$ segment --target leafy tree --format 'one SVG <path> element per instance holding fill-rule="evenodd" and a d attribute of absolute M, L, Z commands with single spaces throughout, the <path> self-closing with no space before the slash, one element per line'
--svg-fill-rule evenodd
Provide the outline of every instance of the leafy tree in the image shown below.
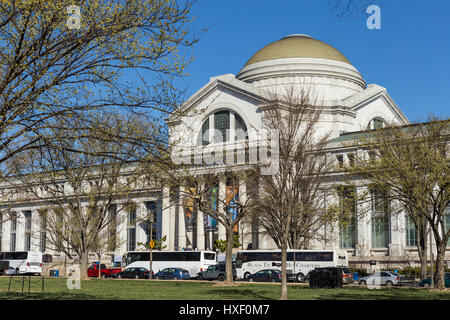
<path fill-rule="evenodd" d="M 448 214 L 450 183 L 450 169 L 448 157 L 449 120 L 440 120 L 431 116 L 428 122 L 399 127 L 394 125 L 361 134 L 352 145 L 365 151 L 356 159 L 355 166 L 347 169 L 347 174 L 375 185 L 384 193 L 386 198 L 391 204 L 392 213 L 404 212 L 413 222 L 418 233 L 418 252 L 421 259 L 422 269 L 421 278 L 426 272 L 426 229 L 430 228 L 435 242 L 437 251 L 436 264 L 436 288 L 444 288 L 444 265 L 445 251 L 450 235 L 450 226 L 448 222 Z M 371 157 L 364 155 L 371 153 Z"/>
<path fill-rule="evenodd" d="M 192 59 L 182 50 L 191 46 L 197 41 L 190 30 L 192 1 L 162 0 L 132 0 L 122 1 L 88 0 L 54 0 L 50 1 L 34 0 L 0 0 L 0 180 L 11 174 L 3 163 L 29 150 L 38 150 L 42 148 L 65 148 L 71 151 L 86 152 L 82 144 L 63 143 L 55 140 L 52 134 L 55 127 L 82 138 L 87 136 L 98 137 L 98 130 L 109 131 L 109 127 L 102 127 L 98 121 L 103 115 L 120 114 L 133 117 L 137 114 L 147 117 L 147 121 L 159 137 L 166 129 L 162 118 L 171 112 L 175 113 L 182 93 L 173 86 L 173 78 L 185 76 L 185 67 Z M 117 132 L 113 136 L 110 131 L 108 139 L 121 140 L 125 137 Z M 149 151 L 154 151 L 155 144 L 148 144 Z M 80 121 L 67 121 L 75 118 Z"/>
<path fill-rule="evenodd" d="M 15 169 L 16 175 L 10 182 L 11 188 L 17 191 L 15 201 L 40 201 L 47 207 L 45 229 L 51 248 L 57 251 L 63 252 L 71 259 L 75 254 L 79 257 L 82 278 L 87 278 L 86 272 L 89 252 L 114 251 L 118 244 L 117 227 L 123 218 L 120 213 L 125 212 L 134 204 L 132 200 L 137 189 L 145 186 L 145 180 L 141 178 L 144 174 L 138 163 L 129 161 L 142 155 L 143 150 L 127 141 L 113 141 L 103 130 L 96 130 L 99 135 L 101 131 L 103 136 L 80 138 L 76 132 L 72 133 L 61 129 L 59 125 L 52 129 L 55 142 L 51 148 L 42 148 L 38 151 L 30 150 L 10 164 Z M 113 135 L 118 130 L 126 130 L 128 136 L 145 139 L 148 133 L 143 123 L 108 116 L 104 119 L 103 128 L 109 127 Z M 123 160 L 111 159 L 110 154 L 120 154 Z M 76 145 L 82 152 L 70 151 L 70 145 Z"/>

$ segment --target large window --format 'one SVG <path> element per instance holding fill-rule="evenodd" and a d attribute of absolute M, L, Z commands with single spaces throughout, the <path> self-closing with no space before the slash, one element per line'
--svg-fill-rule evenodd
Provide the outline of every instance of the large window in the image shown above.
<path fill-rule="evenodd" d="M 31 249 L 31 230 L 32 216 L 32 212 L 30 211 L 26 211 L 24 212 L 25 220 L 25 235 L 24 250 L 26 251 L 30 251 Z"/>
<path fill-rule="evenodd" d="M 128 211 L 127 224 L 127 251 L 134 251 L 136 248 L 136 210 L 137 209 L 133 208 Z"/>
<path fill-rule="evenodd" d="M 147 222 L 145 231 L 147 236 L 147 244 L 152 240 L 150 239 L 155 239 L 156 241 L 157 227 L 156 229 L 157 223 L 157 202 L 155 201 L 149 201 L 144 204 L 146 204 L 147 212 L 149 216 L 149 218 Z M 152 223 L 152 234 L 150 234 L 150 223 Z M 153 217 L 153 222 L 151 222 L 150 215 L 154 216 Z"/>
<path fill-rule="evenodd" d="M 215 135 L 214 140 L 216 143 L 229 141 L 230 125 L 230 112 L 228 111 L 220 111 L 214 114 L 214 123 Z"/>
<path fill-rule="evenodd" d="M 409 247 L 416 247 L 418 242 L 417 235 L 417 231 L 414 223 L 411 217 L 407 215 L 405 218 L 405 224 L 406 242 L 406 246 Z"/>
<path fill-rule="evenodd" d="M 207 118 L 204 122 L 202 126 L 201 135 L 201 144 L 203 145 L 207 145 L 209 142 L 209 118 Z"/>
<path fill-rule="evenodd" d="M 235 112 L 227 110 L 223 110 L 215 113 L 204 120 L 198 139 L 198 144 L 205 145 L 210 144 L 210 137 L 214 143 L 229 142 L 232 135 L 235 141 L 244 140 L 248 139 L 248 134 L 247 127 L 243 119 Z M 214 134 L 209 134 L 211 130 Z"/>
<path fill-rule="evenodd" d="M 375 248 L 387 248 L 389 245 L 389 218 L 387 217 L 376 217 L 372 218 L 372 247 Z"/>
<path fill-rule="evenodd" d="M 247 128 L 244 121 L 243 120 L 239 115 L 235 113 L 235 139 L 236 141 L 249 139 L 248 138 L 248 135 Z"/>
<path fill-rule="evenodd" d="M 348 186 L 339 188 L 340 209 L 341 213 L 340 222 L 341 223 L 340 230 L 340 248 L 354 248 L 356 244 L 356 231 L 357 233 L 356 224 L 356 188 L 351 186 Z"/>
<path fill-rule="evenodd" d="M 371 221 L 372 229 L 372 248 L 386 248 L 389 246 L 390 238 L 390 228 L 389 209 L 389 204 L 386 192 L 378 188 L 374 187 L 372 189 L 372 217 Z"/>
<path fill-rule="evenodd" d="M 108 228 L 108 250 L 111 251 L 115 251 L 116 249 L 116 245 L 117 241 L 116 237 L 117 227 L 117 207 L 114 203 L 108 207 L 108 221 L 109 219 Z"/>
<path fill-rule="evenodd" d="M 17 217 L 15 213 L 13 214 L 12 214 L 10 222 L 11 226 L 10 233 L 10 251 L 15 251 L 16 249 L 16 239 L 17 221 Z"/>

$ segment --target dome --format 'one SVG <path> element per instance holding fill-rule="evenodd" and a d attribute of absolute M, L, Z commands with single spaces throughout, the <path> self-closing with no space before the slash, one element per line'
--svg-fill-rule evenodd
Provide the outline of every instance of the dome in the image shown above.
<path fill-rule="evenodd" d="M 270 60 L 288 58 L 320 58 L 338 61 L 350 64 L 349 60 L 339 51 L 327 43 L 314 39 L 308 35 L 298 34 L 292 34 L 284 37 L 280 40 L 274 42 L 267 45 L 258 51 L 249 59 L 245 65 L 246 66 L 256 63 Z"/>
<path fill-rule="evenodd" d="M 341 52 L 327 43 L 314 39 L 310 36 L 302 34 L 292 34 L 265 46 L 254 54 L 237 74 L 236 79 L 251 84 L 255 87 L 277 93 L 280 88 L 285 88 L 293 85 L 299 88 L 303 88 L 316 92 L 319 99 L 330 101 L 343 99 L 349 96 L 362 91 L 366 88 L 366 82 L 358 71 Z"/>

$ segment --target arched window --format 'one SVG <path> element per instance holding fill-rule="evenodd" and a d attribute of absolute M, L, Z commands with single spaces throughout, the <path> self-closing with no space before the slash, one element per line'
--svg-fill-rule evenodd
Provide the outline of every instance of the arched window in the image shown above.
<path fill-rule="evenodd" d="M 233 140 L 229 137 L 234 136 L 234 141 L 246 140 L 248 137 L 247 127 L 243 119 L 235 112 L 228 110 L 221 110 L 211 115 L 204 120 L 198 139 L 198 144 L 205 145 L 211 143 L 211 139 L 215 143 L 228 142 Z"/>
<path fill-rule="evenodd" d="M 385 127 L 385 123 L 386 123 L 384 119 L 379 117 L 376 117 L 369 121 L 369 122 L 367 126 L 367 130 L 378 129 Z"/>

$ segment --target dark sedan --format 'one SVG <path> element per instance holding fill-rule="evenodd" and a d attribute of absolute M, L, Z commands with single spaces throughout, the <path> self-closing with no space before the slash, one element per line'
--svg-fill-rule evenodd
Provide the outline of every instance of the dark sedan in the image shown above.
<path fill-rule="evenodd" d="M 422 287 L 429 288 L 431 285 L 431 278 L 427 278 L 427 279 L 422 280 L 419 282 L 419 286 Z M 444 284 L 446 288 L 450 288 L 450 273 L 445 273 L 444 278 Z"/>
<path fill-rule="evenodd" d="M 128 268 L 116 274 L 116 278 L 122 278 L 141 279 L 149 279 L 150 277 L 150 273 L 148 269 L 144 268 Z"/>
<path fill-rule="evenodd" d="M 281 273 L 279 270 L 273 269 L 264 269 L 266 270 L 261 270 L 249 276 L 248 281 L 253 282 L 253 281 L 258 282 L 281 282 Z"/>
<path fill-rule="evenodd" d="M 155 279 L 161 279 L 168 280 L 166 279 L 173 280 L 189 280 L 190 276 L 189 271 L 181 268 L 167 268 L 160 271 L 155 274 Z"/>

